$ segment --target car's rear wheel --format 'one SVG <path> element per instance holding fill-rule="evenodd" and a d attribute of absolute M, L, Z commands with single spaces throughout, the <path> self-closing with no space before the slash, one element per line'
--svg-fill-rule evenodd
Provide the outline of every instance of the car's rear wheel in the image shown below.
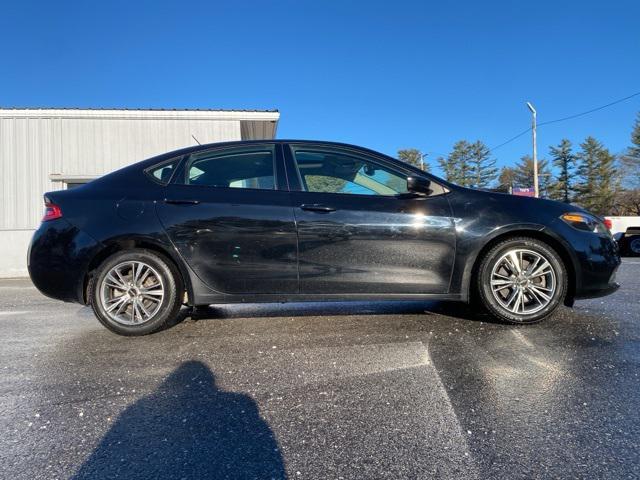
<path fill-rule="evenodd" d="M 177 317 L 182 303 L 182 294 L 183 290 L 181 278 L 174 265 L 164 257 L 150 250 L 134 249 L 119 252 L 108 258 L 100 265 L 92 279 L 89 296 L 94 313 L 102 324 L 112 331 L 122 335 L 132 336 L 149 334 L 162 328 Z"/>
<path fill-rule="evenodd" d="M 562 260 L 555 250 L 547 244 L 537 239 L 524 237 L 506 239 L 493 247 L 483 256 L 478 270 L 477 281 L 478 296 L 488 311 L 498 318 L 511 323 L 524 324 L 539 322 L 553 313 L 563 301 L 567 290 L 567 272 Z"/>

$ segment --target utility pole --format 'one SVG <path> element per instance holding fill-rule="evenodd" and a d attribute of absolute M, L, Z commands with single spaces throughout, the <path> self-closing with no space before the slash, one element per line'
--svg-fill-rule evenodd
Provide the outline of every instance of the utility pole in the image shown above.
<path fill-rule="evenodd" d="M 424 164 L 424 159 L 428 154 L 429 153 L 424 153 L 420 152 L 420 160 L 421 170 L 425 171 Z"/>
<path fill-rule="evenodd" d="M 537 113 L 534 107 L 530 102 L 526 102 L 527 107 L 528 107 L 532 114 L 532 133 L 533 155 L 534 182 L 534 194 L 537 199 L 539 196 L 539 185 L 538 172 L 537 149 L 537 139 L 536 135 L 537 117 Z"/>

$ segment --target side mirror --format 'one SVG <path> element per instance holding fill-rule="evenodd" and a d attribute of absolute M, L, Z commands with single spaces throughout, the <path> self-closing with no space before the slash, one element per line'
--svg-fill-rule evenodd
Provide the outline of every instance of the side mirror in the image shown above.
<path fill-rule="evenodd" d="M 415 193 L 424 195 L 428 195 L 432 193 L 430 180 L 422 177 L 416 177 L 412 176 L 407 178 L 407 190 L 412 193 Z"/>

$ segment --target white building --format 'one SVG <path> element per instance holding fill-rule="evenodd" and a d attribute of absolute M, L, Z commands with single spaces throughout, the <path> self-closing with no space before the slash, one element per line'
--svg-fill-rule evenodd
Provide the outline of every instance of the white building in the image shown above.
<path fill-rule="evenodd" d="M 0 109 L 0 277 L 27 276 L 26 259 L 28 244 L 34 231 L 39 225 L 43 211 L 43 192 L 71 188 L 124 166 L 159 154 L 195 144 L 225 141 L 274 138 L 279 117 L 278 111 L 212 110 L 129 110 L 95 109 Z"/>

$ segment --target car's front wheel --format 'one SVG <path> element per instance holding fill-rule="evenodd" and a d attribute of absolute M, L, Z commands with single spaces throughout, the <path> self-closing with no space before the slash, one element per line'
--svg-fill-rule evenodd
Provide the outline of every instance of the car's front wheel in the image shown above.
<path fill-rule="evenodd" d="M 498 318 L 511 323 L 524 324 L 538 322 L 551 315 L 563 301 L 567 290 L 567 272 L 562 260 L 555 250 L 547 244 L 537 239 L 524 237 L 506 239 L 492 247 L 481 260 L 477 277 L 477 286 L 480 299 L 489 312 Z"/>
<path fill-rule="evenodd" d="M 133 336 L 149 334 L 160 329 L 177 317 L 182 303 L 183 288 L 180 274 L 172 263 L 162 256 L 153 251 L 141 249 L 133 249 L 119 252 L 106 259 L 93 275 L 90 287 L 89 296 L 94 313 L 102 324 L 112 331 L 121 335 Z"/>

